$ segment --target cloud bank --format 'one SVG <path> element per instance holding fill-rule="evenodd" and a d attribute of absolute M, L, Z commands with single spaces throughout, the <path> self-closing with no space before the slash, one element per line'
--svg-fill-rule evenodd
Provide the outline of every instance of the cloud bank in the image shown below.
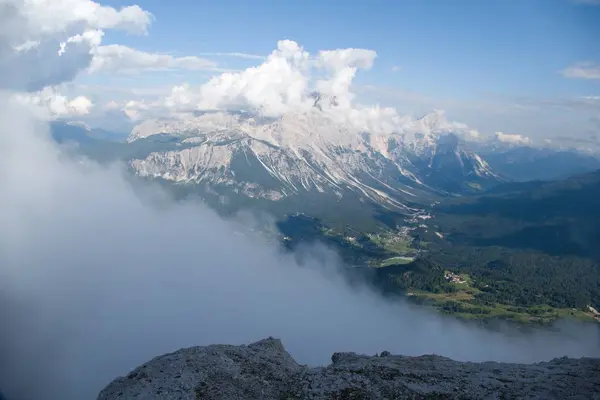
<path fill-rule="evenodd" d="M 92 101 L 88 98 L 84 96 L 78 96 L 72 99 L 61 94 L 56 88 L 51 87 L 47 87 L 40 91 L 33 93 L 22 92 L 13 94 L 11 98 L 12 101 L 28 107 L 41 118 L 50 120 L 65 117 L 79 117 L 89 114 L 93 107 Z"/>

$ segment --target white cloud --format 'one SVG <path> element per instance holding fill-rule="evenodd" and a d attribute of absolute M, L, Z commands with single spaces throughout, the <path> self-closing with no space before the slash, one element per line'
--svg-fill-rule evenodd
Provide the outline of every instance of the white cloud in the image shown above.
<path fill-rule="evenodd" d="M 215 77 L 205 84 L 196 89 L 186 85 L 174 87 L 171 95 L 165 101 L 165 106 L 178 110 L 237 108 L 246 108 L 257 110 L 268 116 L 277 116 L 288 112 L 305 110 L 311 107 L 314 101 L 310 94 L 315 89 L 328 96 L 337 96 L 339 100 L 348 102 L 352 97 L 348 89 L 357 67 L 369 68 L 376 53 L 368 50 L 352 49 L 320 52 L 317 57 L 313 57 L 294 41 L 284 40 L 278 42 L 277 49 L 272 52 L 263 63 L 258 66 L 249 68 L 239 73 L 225 73 Z M 311 89 L 311 73 L 314 68 L 327 69 L 330 74 L 329 79 L 318 80 Z"/>
<path fill-rule="evenodd" d="M 78 73 L 88 67 L 92 59 L 91 50 L 99 45 L 105 29 L 117 29 L 132 33 L 145 34 L 152 19 L 152 15 L 137 6 L 124 7 L 119 10 L 111 7 L 103 6 L 91 0 L 1 0 L 0 27 L 0 87 L 16 90 L 36 91 L 48 86 L 72 80 Z"/>
<path fill-rule="evenodd" d="M 184 85 L 178 86 L 173 87 L 169 96 L 165 98 L 164 104 L 167 108 L 175 112 L 188 112 L 192 111 L 197 108 L 197 103 L 200 99 L 198 94 L 191 90 L 190 84 L 185 83 Z"/>
<path fill-rule="evenodd" d="M 347 68 L 366 69 L 370 69 L 377 55 L 375 51 L 371 50 L 351 48 L 332 50 L 320 51 L 318 54 L 318 61 L 320 64 L 334 72 L 338 72 Z"/>
<path fill-rule="evenodd" d="M 499 141 L 505 143 L 511 144 L 522 145 L 531 144 L 531 139 L 525 136 L 523 136 L 519 134 L 509 134 L 501 132 L 496 132 L 495 134 L 495 138 Z"/>
<path fill-rule="evenodd" d="M 114 101 L 110 101 L 102 106 L 102 112 L 106 112 L 111 115 L 115 115 L 114 112 L 117 111 L 121 113 L 131 121 L 138 122 L 145 119 L 154 118 L 158 115 L 167 115 L 160 112 L 165 110 L 161 103 L 142 100 L 129 100 L 120 102 Z"/>
<path fill-rule="evenodd" d="M 115 72 L 134 73 L 144 71 L 155 71 L 172 69 L 197 70 L 214 69 L 217 65 L 215 62 L 205 59 L 193 56 L 177 57 L 165 54 L 143 52 L 123 45 L 113 44 L 114 45 L 99 46 L 93 52 L 93 58 L 89 70 L 90 73 L 106 72 L 105 73 Z"/>
<path fill-rule="evenodd" d="M 400 66 L 395 65 L 391 67 L 391 71 L 393 72 L 397 72 L 401 70 L 403 68 Z"/>
<path fill-rule="evenodd" d="M 331 97 L 335 97 L 336 103 L 340 108 L 349 108 L 355 96 L 350 90 L 352 83 L 358 69 L 363 69 L 367 70 L 371 68 L 376 57 L 376 52 L 372 50 L 350 48 L 344 49 L 321 51 L 318 54 L 316 66 L 327 70 L 332 74 L 326 79 L 321 79 L 316 82 L 316 88 L 318 92 Z"/>
<path fill-rule="evenodd" d="M 199 94 L 201 101 L 198 107 L 204 109 L 210 109 L 231 107 L 260 109 L 267 115 L 279 115 L 288 111 L 294 107 L 300 107 L 306 102 L 309 80 L 308 74 L 309 66 L 309 54 L 294 42 L 285 40 L 278 42 L 278 48 L 269 55 L 264 63 L 257 67 L 249 68 L 239 73 L 225 73 L 212 79 L 201 87 Z"/>
<path fill-rule="evenodd" d="M 351 85 L 358 69 L 370 69 L 376 56 L 376 52 L 371 50 L 357 49 L 350 48 L 328 51 L 320 51 L 318 57 L 317 66 L 324 68 L 333 74 L 327 79 L 322 79 L 317 81 L 316 88 L 318 92 L 335 98 L 338 105 L 343 108 L 349 108 L 354 97 L 350 90 Z"/>
<path fill-rule="evenodd" d="M 204 52 L 198 54 L 199 56 L 218 57 L 230 57 L 246 59 L 259 60 L 263 60 L 267 57 L 260 55 L 252 54 L 237 52 Z"/>
<path fill-rule="evenodd" d="M 600 65 L 592 62 L 586 62 L 584 63 L 580 63 L 567 68 L 560 72 L 567 78 L 581 79 L 600 80 Z"/>
<path fill-rule="evenodd" d="M 137 5 L 123 7 L 118 10 L 112 7 L 103 5 L 91 0 L 2 0 L 6 4 L 20 12 L 18 16 L 24 19 L 28 33 L 35 36 L 53 34 L 67 31 L 76 26 L 82 26 L 92 29 L 116 29 L 135 34 L 146 34 L 153 17 L 149 12 L 142 9 Z M 15 14 L 6 16 L 15 19 Z"/>
<path fill-rule="evenodd" d="M 355 89 L 360 96 L 361 100 L 393 107 L 415 115 L 424 114 L 435 108 L 446 110 L 450 120 L 460 121 L 477 128 L 481 133 L 482 141 L 487 136 L 493 138 L 496 131 L 509 132 L 517 132 L 532 139 L 532 143 L 542 143 L 544 138 L 563 136 L 585 137 L 589 133 L 600 134 L 600 124 L 595 122 L 600 115 L 600 97 L 592 91 L 588 96 L 578 97 L 556 97 L 552 98 L 503 96 L 499 94 L 487 93 L 476 100 L 463 100 L 439 97 L 431 97 L 388 86 L 355 85 Z"/>
<path fill-rule="evenodd" d="M 213 109 L 233 107 L 256 109 L 269 116 L 274 116 L 309 108 L 315 100 L 310 95 L 311 90 L 315 89 L 327 96 L 337 96 L 339 102 L 348 105 L 352 97 L 348 89 L 358 68 L 366 69 L 370 68 L 376 55 L 375 51 L 360 49 L 345 49 L 319 52 L 317 56 L 313 57 L 294 41 L 284 40 L 278 42 L 277 47 L 260 66 L 250 68 L 238 73 L 226 73 L 216 77 L 200 87 L 197 95 L 186 94 L 185 98 L 188 103 L 194 98 L 199 99 L 198 109 Z M 312 85 L 312 73 L 316 70 L 325 71 L 326 77 Z"/>
<path fill-rule="evenodd" d="M 68 117 L 83 116 L 89 114 L 93 106 L 92 101 L 84 96 L 80 96 L 70 99 L 63 95 L 55 88 L 48 87 L 36 93 L 17 93 L 12 96 L 13 101 L 31 108 L 37 116 L 46 119 L 52 119 L 64 117 Z"/>
<path fill-rule="evenodd" d="M 81 34 L 77 34 L 68 38 L 66 41 L 60 43 L 60 45 L 57 55 L 61 56 L 65 54 L 67 50 L 67 46 L 72 43 L 77 44 L 83 43 L 87 43 L 91 49 L 92 49 L 100 45 L 104 32 L 100 30 L 87 30 Z"/>
<path fill-rule="evenodd" d="M 129 101 L 122 107 L 122 111 L 123 111 L 127 117 L 133 121 L 137 121 L 143 119 L 146 112 L 151 109 L 151 105 L 150 105 L 143 101 Z"/>
<path fill-rule="evenodd" d="M 91 108 L 92 108 L 93 104 L 89 99 L 83 96 L 78 96 L 72 100 L 67 103 L 68 109 L 73 110 L 74 113 L 78 115 L 85 115 L 89 113 Z"/>
<path fill-rule="evenodd" d="M 138 123 L 142 121 L 159 117 L 168 117 L 172 115 L 169 109 L 165 108 L 163 102 L 157 101 L 152 101 L 141 99 L 131 100 L 116 102 L 118 101 L 110 101 L 103 106 L 102 110 L 109 113 L 109 115 L 115 115 L 114 112 L 117 111 L 128 118 L 132 122 Z"/>
<path fill-rule="evenodd" d="M 40 45 L 40 41 L 29 40 L 17 45 L 13 45 L 13 49 L 18 53 L 21 52 L 25 52 L 33 49 L 38 47 Z"/>
<path fill-rule="evenodd" d="M 132 96 L 144 98 L 151 97 L 163 97 L 169 94 L 174 86 L 170 85 L 150 86 L 126 86 L 104 85 L 77 84 L 72 86 L 76 88 L 83 93 L 93 93 L 103 97 L 108 101 L 112 100 L 123 99 L 125 95 L 129 99 Z"/>

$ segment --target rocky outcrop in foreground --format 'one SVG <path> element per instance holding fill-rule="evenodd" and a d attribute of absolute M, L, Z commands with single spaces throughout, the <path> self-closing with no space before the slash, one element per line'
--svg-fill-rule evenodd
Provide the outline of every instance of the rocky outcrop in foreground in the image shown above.
<path fill-rule="evenodd" d="M 176 399 L 180 400 L 213 399 L 261 399 L 265 400 L 310 399 L 495 399 L 511 398 L 564 399 L 600 399 L 600 359 L 555 359 L 549 362 L 527 365 L 489 362 L 481 363 L 465 363 L 438 356 L 407 357 L 391 355 L 385 352 L 378 356 L 364 356 L 351 353 L 335 353 L 332 357 L 332 364 L 326 367 L 310 368 L 296 363 L 277 339 L 270 338 L 245 346 L 217 345 L 189 348 L 155 358 L 124 377 L 115 380 L 99 394 L 98 400 L 133 399 Z"/>

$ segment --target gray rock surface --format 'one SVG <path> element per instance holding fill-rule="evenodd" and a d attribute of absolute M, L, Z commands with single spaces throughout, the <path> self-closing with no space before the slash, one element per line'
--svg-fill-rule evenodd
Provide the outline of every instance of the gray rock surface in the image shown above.
<path fill-rule="evenodd" d="M 246 346 L 216 345 L 188 348 L 158 357 L 139 367 L 125 377 L 118 378 L 107 386 L 98 396 L 98 400 L 133 399 L 165 399 L 170 400 L 251 399 L 276 400 L 299 399 L 462 399 L 600 399 L 600 359 L 555 359 L 549 362 L 526 365 L 490 362 L 480 363 L 457 362 L 444 357 L 427 355 L 418 357 L 395 356 L 385 352 L 378 356 L 365 356 L 352 353 L 335 353 L 332 357 L 332 364 L 326 367 L 311 368 L 297 364 L 278 339 L 269 338 Z"/>

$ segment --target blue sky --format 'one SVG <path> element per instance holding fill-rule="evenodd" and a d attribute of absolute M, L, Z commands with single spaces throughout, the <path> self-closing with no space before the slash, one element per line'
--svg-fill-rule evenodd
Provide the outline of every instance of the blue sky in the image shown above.
<path fill-rule="evenodd" d="M 240 52 L 265 55 L 270 53 L 279 39 L 293 39 L 312 52 L 324 49 L 355 47 L 375 50 L 378 55 L 374 68 L 359 75 L 355 83 L 390 85 L 432 96 L 471 98 L 487 93 L 510 95 L 561 96 L 587 96 L 600 92 L 600 85 L 590 80 L 566 79 L 558 72 L 575 63 L 586 61 L 600 62 L 600 6 L 580 4 L 567 0 L 517 0 L 495 1 L 467 0 L 424 0 L 351 2 L 341 1 L 255 1 L 231 0 L 209 1 L 179 0 L 175 2 L 160 0 L 138 0 L 137 4 L 153 13 L 156 18 L 147 37 L 106 35 L 105 43 L 115 41 L 141 50 L 183 55 L 192 55 L 207 52 Z M 247 67 L 257 61 L 227 58 L 219 61 L 235 68 Z M 105 2 L 116 7 L 132 3 L 120 0 Z M 400 71 L 392 71 L 393 66 L 401 67 Z"/>

